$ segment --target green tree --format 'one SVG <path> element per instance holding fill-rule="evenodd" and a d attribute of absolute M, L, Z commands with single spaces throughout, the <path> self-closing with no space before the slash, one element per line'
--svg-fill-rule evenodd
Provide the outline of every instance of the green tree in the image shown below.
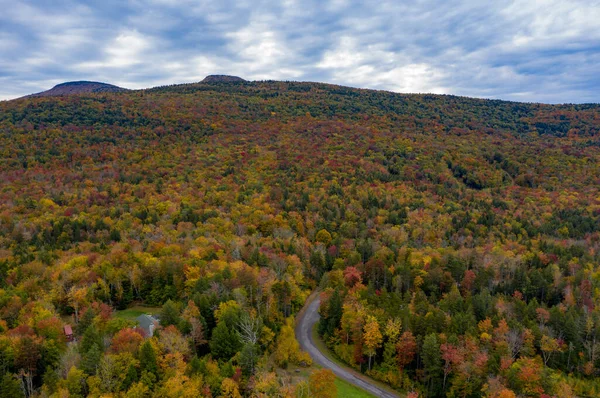
<path fill-rule="evenodd" d="M 244 374 L 249 375 L 253 375 L 255 371 L 260 352 L 256 344 L 246 343 L 243 347 L 240 353 L 240 357 L 239 361 L 242 367 Z"/>
<path fill-rule="evenodd" d="M 81 365 L 82 370 L 89 375 L 95 375 L 100 362 L 102 358 L 102 352 L 97 344 L 93 344 L 91 348 L 86 352 L 82 354 Z"/>
<path fill-rule="evenodd" d="M 80 318 L 79 322 L 75 327 L 76 334 L 77 333 L 81 335 L 81 334 L 86 333 L 85 332 L 89 326 L 90 327 L 93 323 L 95 317 L 95 313 L 92 309 L 88 308 Z"/>
<path fill-rule="evenodd" d="M 56 389 L 57 385 L 60 380 L 60 376 L 56 370 L 49 366 L 47 366 L 45 371 L 42 377 L 42 379 L 44 387 L 48 389 L 48 392 L 52 393 L 56 391 Z"/>
<path fill-rule="evenodd" d="M 25 397 L 19 383 L 15 375 L 6 373 L 2 378 L 0 385 L 0 398 L 14 398 Z"/>
<path fill-rule="evenodd" d="M 442 362 L 440 350 L 440 343 L 436 334 L 433 333 L 426 336 L 424 340 L 421 354 L 424 371 L 424 383 L 428 392 L 428 396 L 434 396 L 432 397 L 440 396 L 441 392 L 442 378 Z"/>
<path fill-rule="evenodd" d="M 179 326 L 181 322 L 181 320 L 178 307 L 172 300 L 168 300 L 162 307 L 160 314 L 160 322 L 161 326 L 165 327 L 170 325 Z"/>
<path fill-rule="evenodd" d="M 155 350 L 151 343 L 147 339 L 140 348 L 139 361 L 140 359 L 140 368 L 142 372 L 147 372 L 154 375 L 154 376 L 158 376 L 158 368 L 156 354 Z"/>
<path fill-rule="evenodd" d="M 127 372 L 123 381 L 121 385 L 121 390 L 123 391 L 127 391 L 133 383 L 137 382 L 138 378 L 138 374 L 136 368 L 132 365 L 134 364 L 130 364 L 127 370 Z"/>
<path fill-rule="evenodd" d="M 210 349 L 212 354 L 217 358 L 228 359 L 235 355 L 241 349 L 241 343 L 238 335 L 235 330 L 229 327 L 225 321 L 223 321 L 218 323 L 216 328 L 213 331 L 210 343 Z"/>
<path fill-rule="evenodd" d="M 343 299 L 336 288 L 329 301 L 328 306 L 327 313 L 320 319 L 318 327 L 318 331 L 321 336 L 332 336 L 337 328 L 339 327 L 343 313 Z"/>
<path fill-rule="evenodd" d="M 318 279 L 319 281 L 321 277 L 327 270 L 325 258 L 323 254 L 320 250 L 315 250 L 311 253 L 309 261 L 315 272 L 317 281 Z"/>
<path fill-rule="evenodd" d="M 83 355 L 90 351 L 92 347 L 96 346 L 102 351 L 103 342 L 102 337 L 97 328 L 93 325 L 89 325 L 91 326 L 87 327 L 82 337 L 82 339 L 79 345 L 79 352 Z"/>

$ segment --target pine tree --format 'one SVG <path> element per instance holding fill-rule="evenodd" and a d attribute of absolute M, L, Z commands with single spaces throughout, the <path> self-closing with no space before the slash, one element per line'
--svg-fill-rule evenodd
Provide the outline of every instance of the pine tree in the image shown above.
<path fill-rule="evenodd" d="M 89 326 L 91 326 L 95 317 L 95 313 L 92 309 L 88 308 L 80 318 L 79 323 L 75 326 L 75 330 L 77 334 L 82 335 L 80 334 L 86 333 L 85 332 Z"/>
<path fill-rule="evenodd" d="M 91 325 L 86 328 L 81 341 L 79 345 L 79 352 L 83 355 L 87 353 L 94 345 L 97 345 L 100 352 L 103 345 L 102 338 L 98 331 L 96 327 Z"/>
<path fill-rule="evenodd" d="M 83 371 L 89 375 L 95 375 L 98 367 L 102 358 L 102 352 L 97 344 L 93 344 L 91 348 L 86 352 L 82 354 L 81 367 Z"/>
<path fill-rule="evenodd" d="M 392 341 L 388 341 L 384 344 L 383 363 L 384 367 L 388 370 L 396 369 L 396 362 L 397 364 L 396 355 L 396 343 Z"/>
<path fill-rule="evenodd" d="M 168 300 L 163 306 L 160 315 L 160 322 L 161 326 L 165 327 L 170 325 L 179 326 L 181 320 L 177 306 L 172 300 Z"/>
<path fill-rule="evenodd" d="M 442 362 L 441 360 L 440 345 L 437 335 L 433 333 L 426 336 L 424 340 L 421 354 L 425 373 L 425 384 L 428 391 L 428 396 L 436 397 L 441 393 L 440 388 L 441 384 Z"/>
<path fill-rule="evenodd" d="M 257 361 L 260 353 L 256 344 L 248 343 L 243 346 L 243 347 L 240 353 L 240 357 L 239 361 L 242 367 L 244 374 L 249 375 L 253 375 L 255 371 Z"/>
<path fill-rule="evenodd" d="M 121 385 L 121 390 L 123 391 L 127 391 L 133 383 L 134 383 L 138 380 L 138 376 L 137 371 L 134 365 L 130 364 L 127 371 L 125 378 L 123 381 Z"/>
<path fill-rule="evenodd" d="M 229 359 L 241 348 L 241 344 L 238 335 L 234 330 L 227 326 L 226 322 L 219 322 L 213 331 L 211 340 L 210 341 L 210 346 L 211 352 L 216 358 Z"/>
<path fill-rule="evenodd" d="M 140 361 L 140 366 L 141 370 L 152 374 L 156 376 L 158 375 L 158 368 L 156 354 L 153 346 L 149 341 L 145 341 L 140 348 L 140 353 L 139 357 Z"/>
<path fill-rule="evenodd" d="M 324 256 L 322 252 L 318 250 L 315 250 L 311 253 L 309 261 L 314 270 L 316 275 L 316 279 L 319 281 L 323 273 L 327 271 L 326 264 Z"/>
<path fill-rule="evenodd" d="M 337 290 L 335 290 L 330 299 L 328 304 L 328 308 L 327 312 L 320 320 L 318 326 L 318 332 L 320 336 L 328 337 L 333 335 L 340 324 L 343 313 L 343 302 L 341 296 Z"/>
<path fill-rule="evenodd" d="M 343 303 L 342 298 L 337 289 L 336 289 L 333 294 L 330 301 L 329 306 L 327 328 L 326 333 L 329 337 L 334 334 L 336 329 L 339 327 L 343 312 Z"/>

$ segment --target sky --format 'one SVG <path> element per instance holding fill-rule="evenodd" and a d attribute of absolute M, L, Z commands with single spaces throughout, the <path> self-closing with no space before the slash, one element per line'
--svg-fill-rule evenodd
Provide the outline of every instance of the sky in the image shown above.
<path fill-rule="evenodd" d="M 439 93 L 530 102 L 559 103 L 600 102 L 600 0 L 509 0 L 497 1 L 465 0 L 364 1 L 342 0 L 108 0 L 98 1 L 40 0 L 36 1 L 0 0 L 0 101 L 45 90 L 65 81 L 88 80 L 105 82 L 132 89 L 146 88 L 160 85 L 196 82 L 211 74 L 231 74 L 250 80 L 279 80 L 314 81 L 406 93 Z"/>

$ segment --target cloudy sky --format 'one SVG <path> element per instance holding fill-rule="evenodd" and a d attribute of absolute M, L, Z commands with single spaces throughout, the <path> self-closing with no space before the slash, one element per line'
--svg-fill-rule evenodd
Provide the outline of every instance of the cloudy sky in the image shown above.
<path fill-rule="evenodd" d="M 129 88 L 145 88 L 158 85 L 199 81 L 208 74 L 230 74 L 253 80 L 269 79 L 330 82 L 349 86 L 405 92 L 430 92 L 534 102 L 600 102 L 600 0 L 512 0 L 498 1 L 462 0 L 364 1 L 342 0 L 112 0 L 94 1 L 44 0 L 35 1 L 0 0 L 0 99 L 8 99 L 47 89 L 60 82 L 76 80 L 103 81 Z"/>

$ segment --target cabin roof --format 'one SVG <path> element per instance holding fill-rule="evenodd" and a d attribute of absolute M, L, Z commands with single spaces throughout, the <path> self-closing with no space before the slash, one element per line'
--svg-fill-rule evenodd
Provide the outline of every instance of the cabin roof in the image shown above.
<path fill-rule="evenodd" d="M 158 319 L 151 315 L 147 314 L 139 315 L 136 319 L 140 327 L 145 331 L 148 336 L 152 336 L 153 332 L 153 330 L 151 330 L 151 326 L 156 327 L 158 324 Z"/>

